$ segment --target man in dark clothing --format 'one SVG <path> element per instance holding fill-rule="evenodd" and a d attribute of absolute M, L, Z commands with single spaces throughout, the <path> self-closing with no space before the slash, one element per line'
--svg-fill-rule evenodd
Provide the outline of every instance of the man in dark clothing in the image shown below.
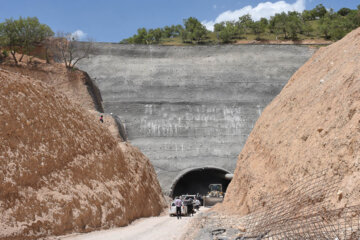
<path fill-rule="evenodd" d="M 194 199 L 190 198 L 187 200 L 187 204 L 188 214 L 192 216 L 193 216 L 194 211 L 193 206 L 194 208 L 193 204 L 193 200 Z"/>
<path fill-rule="evenodd" d="M 186 199 L 188 200 L 184 200 L 184 206 L 188 207 L 187 208 L 187 211 L 188 215 L 193 216 L 194 211 L 193 206 L 193 199 L 191 198 Z"/>

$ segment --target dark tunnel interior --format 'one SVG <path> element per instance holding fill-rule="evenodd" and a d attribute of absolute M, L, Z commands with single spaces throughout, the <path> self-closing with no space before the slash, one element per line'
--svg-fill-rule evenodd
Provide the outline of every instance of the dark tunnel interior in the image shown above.
<path fill-rule="evenodd" d="M 201 195 L 206 195 L 209 191 L 209 185 L 212 184 L 218 183 L 222 184 L 223 190 L 225 192 L 231 180 L 225 179 L 225 174 L 229 173 L 220 169 L 212 168 L 204 168 L 202 169 L 196 169 L 188 172 L 183 175 L 178 181 L 174 183 L 172 192 L 171 197 L 179 196 L 185 194 L 195 194 L 199 193 Z"/>

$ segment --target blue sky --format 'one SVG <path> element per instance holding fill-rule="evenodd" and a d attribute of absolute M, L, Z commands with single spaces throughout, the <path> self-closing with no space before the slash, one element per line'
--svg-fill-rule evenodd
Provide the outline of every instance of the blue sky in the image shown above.
<path fill-rule="evenodd" d="M 100 0 L 61 0 L 0 0 L 0 22 L 7 18 L 14 18 L 31 16 L 35 16 L 39 18 L 40 22 L 49 25 L 54 31 L 73 32 L 78 31 L 79 35 L 84 36 L 89 36 L 97 41 L 106 42 L 118 42 L 124 38 L 132 36 L 139 27 L 151 28 L 162 27 L 166 25 L 178 24 L 182 24 L 183 19 L 193 16 L 200 20 L 210 29 L 213 24 L 222 20 L 230 20 L 238 17 L 238 15 L 249 12 L 256 18 L 268 15 L 270 13 L 288 9 L 293 10 L 312 9 L 318 4 L 322 3 L 326 8 L 332 8 L 337 10 L 342 7 L 346 7 L 354 9 L 360 4 L 360 0 L 286 0 L 282 1 L 274 0 L 170 0 Z"/>

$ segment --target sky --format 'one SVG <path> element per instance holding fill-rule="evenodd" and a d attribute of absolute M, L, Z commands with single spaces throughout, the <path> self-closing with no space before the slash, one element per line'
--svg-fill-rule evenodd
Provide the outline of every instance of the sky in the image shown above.
<path fill-rule="evenodd" d="M 255 20 L 265 17 L 267 18 L 276 13 L 284 11 L 297 11 L 301 12 L 305 9 L 313 9 L 317 4 L 322 4 L 328 9 L 332 8 L 336 11 L 343 7 L 354 9 L 360 4 L 359 0 L 250 0 L 130 0 L 13 0 L 0 0 L 0 22 L 3 22 L 6 18 L 32 17 L 36 16 L 40 22 L 49 25 L 55 33 L 59 31 L 73 33 L 83 40 L 88 37 L 99 42 L 118 42 L 135 34 L 138 28 L 144 27 L 148 29 L 183 23 L 183 19 L 190 17 L 194 17 L 201 21 L 210 31 L 214 23 L 225 21 L 237 20 L 241 16 L 245 14 L 250 13 Z"/>

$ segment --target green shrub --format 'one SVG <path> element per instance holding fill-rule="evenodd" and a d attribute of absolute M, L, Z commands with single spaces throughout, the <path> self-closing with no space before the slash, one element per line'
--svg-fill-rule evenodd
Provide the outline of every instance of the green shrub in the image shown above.
<path fill-rule="evenodd" d="M 2 52 L 3 57 L 5 57 L 5 58 L 9 56 L 8 51 L 4 50 Z"/>

